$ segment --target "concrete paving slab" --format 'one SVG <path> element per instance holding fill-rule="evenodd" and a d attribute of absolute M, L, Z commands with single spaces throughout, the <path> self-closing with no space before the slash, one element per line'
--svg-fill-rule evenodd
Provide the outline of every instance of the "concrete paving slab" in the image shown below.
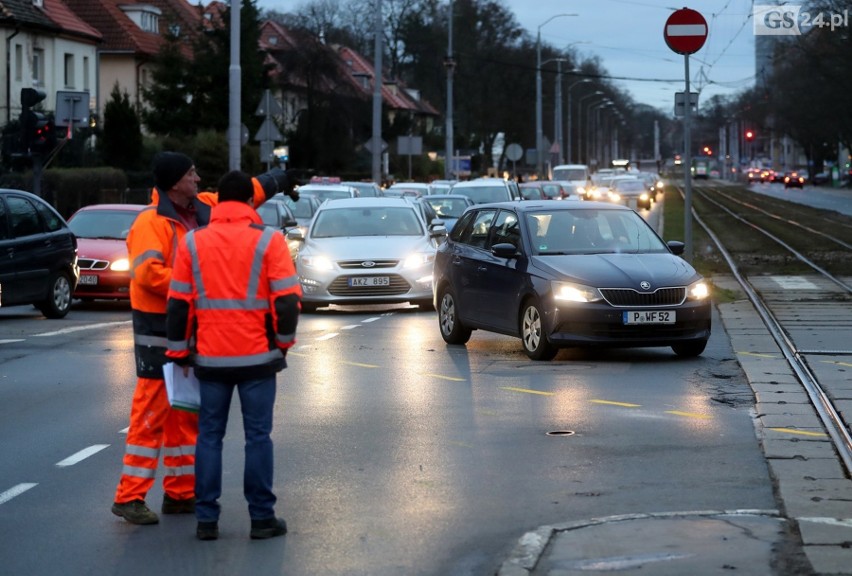
<path fill-rule="evenodd" d="M 828 437 L 821 441 L 817 440 L 813 441 L 799 441 L 795 439 L 783 438 L 764 437 L 761 441 L 764 453 L 767 458 L 783 459 L 802 458 L 815 458 L 830 459 L 834 457 L 835 453 L 833 445 Z"/>
<path fill-rule="evenodd" d="M 797 522 L 803 543 L 811 545 L 843 545 L 852 548 L 852 519 L 844 519 L 817 517 L 812 518 L 797 518 Z"/>
<path fill-rule="evenodd" d="M 838 546 L 805 546 L 804 551 L 814 570 L 821 576 L 840 575 L 849 576 L 852 572 L 852 548 L 846 548 Z"/>

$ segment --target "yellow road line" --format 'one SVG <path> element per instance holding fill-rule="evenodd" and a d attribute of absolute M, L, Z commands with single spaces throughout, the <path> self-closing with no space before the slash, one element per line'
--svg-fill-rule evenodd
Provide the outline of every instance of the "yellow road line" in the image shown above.
<path fill-rule="evenodd" d="M 848 367 L 852 367 L 852 363 L 841 362 L 837 361 L 823 360 L 822 363 L 825 363 L 840 366 Z"/>
<path fill-rule="evenodd" d="M 424 373 L 423 375 L 445 380 L 453 381 L 458 382 L 465 382 L 467 379 L 456 377 L 446 376 L 437 374 L 429 373 Z"/>
<path fill-rule="evenodd" d="M 555 394 L 551 392 L 546 392 L 528 389 L 519 388 L 513 387 L 501 387 L 501 389 L 512 391 L 549 396 L 550 396 Z"/>
<path fill-rule="evenodd" d="M 814 437 L 827 437 L 827 434 L 819 432 L 812 432 L 806 431 L 787 428 L 769 428 L 769 430 L 791 434 L 798 435 Z"/>
<path fill-rule="evenodd" d="M 589 401 L 593 403 L 626 407 L 642 407 L 638 404 L 626 403 L 611 401 L 594 399 Z"/>
<path fill-rule="evenodd" d="M 709 419 L 712 417 L 707 415 L 695 413 L 684 412 L 675 410 L 666 411 L 666 413 L 679 416 L 702 419 Z"/>
<path fill-rule="evenodd" d="M 737 354 L 741 354 L 745 356 L 751 356 L 765 358 L 778 358 L 778 355 L 768 354 L 762 354 L 743 351 L 738 351 Z"/>

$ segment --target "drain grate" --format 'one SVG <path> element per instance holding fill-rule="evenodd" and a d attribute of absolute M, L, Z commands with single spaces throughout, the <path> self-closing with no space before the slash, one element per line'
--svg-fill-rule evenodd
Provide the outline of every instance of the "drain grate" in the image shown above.
<path fill-rule="evenodd" d="M 558 430 L 556 431 L 552 431 L 546 432 L 546 435 L 551 436 L 563 437 L 566 436 L 571 436 L 575 434 L 575 432 L 570 430 Z"/>

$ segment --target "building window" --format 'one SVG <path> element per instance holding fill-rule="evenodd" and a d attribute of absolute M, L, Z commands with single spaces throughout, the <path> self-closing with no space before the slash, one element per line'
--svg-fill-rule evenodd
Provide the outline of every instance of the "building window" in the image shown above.
<path fill-rule="evenodd" d="M 15 70 L 14 72 L 15 80 L 19 82 L 23 80 L 23 46 L 19 44 L 15 44 Z"/>
<path fill-rule="evenodd" d="M 89 63 L 89 57 L 85 56 L 83 58 L 83 90 L 89 90 L 90 86 Z"/>
<path fill-rule="evenodd" d="M 34 86 L 44 86 L 44 80 L 45 54 L 43 49 L 39 48 L 33 49 L 32 66 L 32 80 Z"/>
<path fill-rule="evenodd" d="M 142 31 L 159 34 L 159 18 L 162 13 L 160 9 L 154 6 L 146 4 L 131 4 L 118 6 Z"/>
<path fill-rule="evenodd" d="M 73 88 L 75 84 L 74 83 L 74 54 L 65 53 L 64 56 L 64 84 L 66 88 Z"/>

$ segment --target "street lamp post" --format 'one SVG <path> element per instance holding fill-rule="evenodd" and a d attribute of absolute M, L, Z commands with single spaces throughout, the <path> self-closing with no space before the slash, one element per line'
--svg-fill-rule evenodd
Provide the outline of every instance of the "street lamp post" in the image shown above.
<path fill-rule="evenodd" d="M 536 64 L 536 160 L 537 174 L 541 176 L 543 169 L 542 156 L 543 141 L 542 112 L 542 91 L 541 62 L 541 28 L 556 18 L 563 17 L 576 16 L 579 14 L 568 14 L 567 13 L 553 15 L 537 27 L 536 52 L 537 57 Z"/>
<path fill-rule="evenodd" d="M 583 101 L 592 97 L 605 95 L 602 91 L 597 90 L 580 98 L 578 102 L 578 109 L 579 115 L 577 135 L 578 134 L 578 146 L 580 149 L 580 158 L 582 163 L 588 164 L 588 147 L 585 141 L 583 131 Z M 584 162 L 582 162 L 583 154 L 585 153 L 586 158 Z"/>
<path fill-rule="evenodd" d="M 591 153 L 594 154 L 595 165 L 598 165 L 598 158 L 597 141 L 598 143 L 597 132 L 599 127 L 598 112 L 601 108 L 612 105 L 612 101 L 606 97 L 605 99 L 590 106 L 588 110 L 587 125 L 587 150 L 591 149 Z M 592 127 L 592 121 L 594 118 L 594 130 Z M 587 160 L 591 162 L 592 158 Z"/>
<path fill-rule="evenodd" d="M 570 84 L 567 90 L 567 140 L 566 157 L 568 163 L 573 163 L 572 144 L 572 115 L 571 92 L 572 88 L 579 84 L 592 82 L 590 78 L 585 78 Z"/>
<path fill-rule="evenodd" d="M 445 137 L 445 179 L 453 179 L 454 152 L 453 111 L 453 75 L 455 66 L 455 62 L 453 58 L 453 25 L 453 1 L 450 0 L 448 8 L 448 50 L 444 63 L 447 73 L 447 91 Z"/>

